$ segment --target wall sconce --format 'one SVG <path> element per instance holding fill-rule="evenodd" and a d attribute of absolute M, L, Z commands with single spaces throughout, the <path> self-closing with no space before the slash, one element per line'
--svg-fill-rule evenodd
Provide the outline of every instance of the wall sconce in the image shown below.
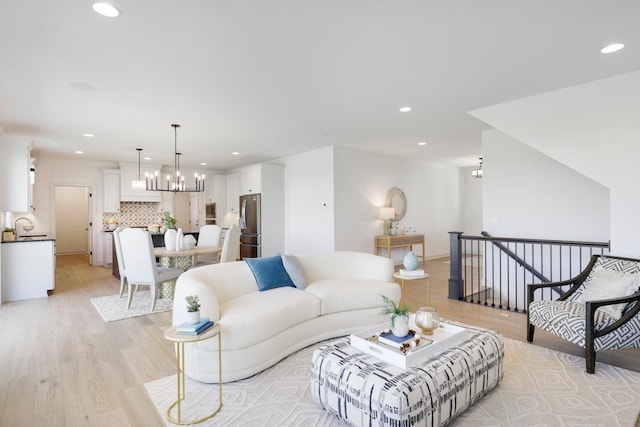
<path fill-rule="evenodd" d="M 384 220 L 384 235 L 390 235 L 391 228 L 390 225 L 390 220 L 395 218 L 395 208 L 391 207 L 381 207 L 379 211 L 379 218 L 383 220 Z"/>

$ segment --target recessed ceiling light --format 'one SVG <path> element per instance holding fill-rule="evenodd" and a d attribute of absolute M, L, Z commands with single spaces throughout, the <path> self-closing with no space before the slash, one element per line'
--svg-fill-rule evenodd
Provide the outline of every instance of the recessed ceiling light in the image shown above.
<path fill-rule="evenodd" d="M 145 157 L 142 159 L 147 160 L 151 160 L 151 157 Z"/>
<path fill-rule="evenodd" d="M 84 133 L 83 136 L 88 138 L 92 138 L 96 136 L 95 135 L 91 133 Z"/>
<path fill-rule="evenodd" d="M 121 13 L 119 9 L 108 3 L 104 2 L 93 3 L 93 10 L 97 13 L 103 16 L 111 18 L 118 17 Z"/>
<path fill-rule="evenodd" d="M 236 151 L 235 151 L 230 154 L 234 155 L 239 155 L 240 153 Z"/>
<path fill-rule="evenodd" d="M 77 150 L 73 152 L 76 154 L 84 154 L 84 152 L 80 150 Z"/>
<path fill-rule="evenodd" d="M 208 164 L 205 162 L 201 162 L 200 165 L 205 166 Z"/>
<path fill-rule="evenodd" d="M 613 43 L 601 49 L 600 53 L 612 53 L 620 50 L 624 48 L 625 45 L 621 43 Z"/>
<path fill-rule="evenodd" d="M 399 109 L 400 112 L 408 112 L 412 111 L 412 108 L 408 106 L 404 106 Z"/>
<path fill-rule="evenodd" d="M 421 141 L 423 142 L 418 142 L 417 145 L 419 146 L 423 146 L 427 145 L 427 142 Z"/>

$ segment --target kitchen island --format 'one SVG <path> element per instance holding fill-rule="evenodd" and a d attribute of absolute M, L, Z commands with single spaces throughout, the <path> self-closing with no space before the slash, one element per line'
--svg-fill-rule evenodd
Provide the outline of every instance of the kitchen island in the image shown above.
<path fill-rule="evenodd" d="M 13 241 L 3 241 L 0 253 L 1 272 L 0 285 L 0 302 L 7 302 L 34 298 L 47 297 L 49 292 L 55 289 L 55 239 L 48 235 L 37 235 L 39 236 L 20 237 Z"/>

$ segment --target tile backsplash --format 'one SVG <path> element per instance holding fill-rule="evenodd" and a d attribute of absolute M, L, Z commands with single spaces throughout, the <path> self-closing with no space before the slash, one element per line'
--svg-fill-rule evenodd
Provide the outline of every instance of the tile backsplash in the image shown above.
<path fill-rule="evenodd" d="M 160 224 L 163 220 L 163 213 L 158 211 L 158 203 L 154 202 L 120 202 L 120 213 L 103 213 L 103 229 L 107 229 L 109 220 L 111 219 L 116 221 L 118 226 L 132 227 L 141 226 L 147 226 L 153 224 Z"/>

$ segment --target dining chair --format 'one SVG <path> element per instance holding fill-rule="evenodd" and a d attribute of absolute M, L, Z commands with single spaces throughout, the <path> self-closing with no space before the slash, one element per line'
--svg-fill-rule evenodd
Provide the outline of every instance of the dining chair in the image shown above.
<path fill-rule="evenodd" d="M 220 257 L 219 263 L 236 261 L 238 257 L 240 234 L 240 228 L 237 226 L 231 226 L 228 230 L 225 236 Z"/>
<path fill-rule="evenodd" d="M 217 225 L 205 225 L 200 228 L 196 246 L 220 246 L 221 234 L 222 229 Z M 215 255 L 197 255 L 198 266 L 218 262 L 219 254 Z"/>
<path fill-rule="evenodd" d="M 200 228 L 196 247 L 197 246 L 220 246 L 221 234 L 222 229 L 217 225 L 205 225 Z"/>
<path fill-rule="evenodd" d="M 177 279 L 182 274 L 183 270 L 179 268 L 161 268 L 156 266 L 153 244 L 150 234 L 146 230 L 133 228 L 129 228 L 122 230 L 119 234 L 124 264 L 126 271 L 126 278 L 128 285 L 128 295 L 127 308 L 130 308 L 133 296 L 132 285 L 145 285 L 150 287 L 151 303 L 151 313 L 154 309 L 157 295 L 157 285 Z"/>
<path fill-rule="evenodd" d="M 120 238 L 120 233 L 126 228 L 122 227 L 118 227 L 113 231 L 113 235 L 114 245 L 115 249 L 118 268 L 118 272 L 120 277 L 120 290 L 119 294 L 120 298 L 123 296 L 125 281 L 126 283 L 126 271 L 123 259 L 121 243 Z"/>

